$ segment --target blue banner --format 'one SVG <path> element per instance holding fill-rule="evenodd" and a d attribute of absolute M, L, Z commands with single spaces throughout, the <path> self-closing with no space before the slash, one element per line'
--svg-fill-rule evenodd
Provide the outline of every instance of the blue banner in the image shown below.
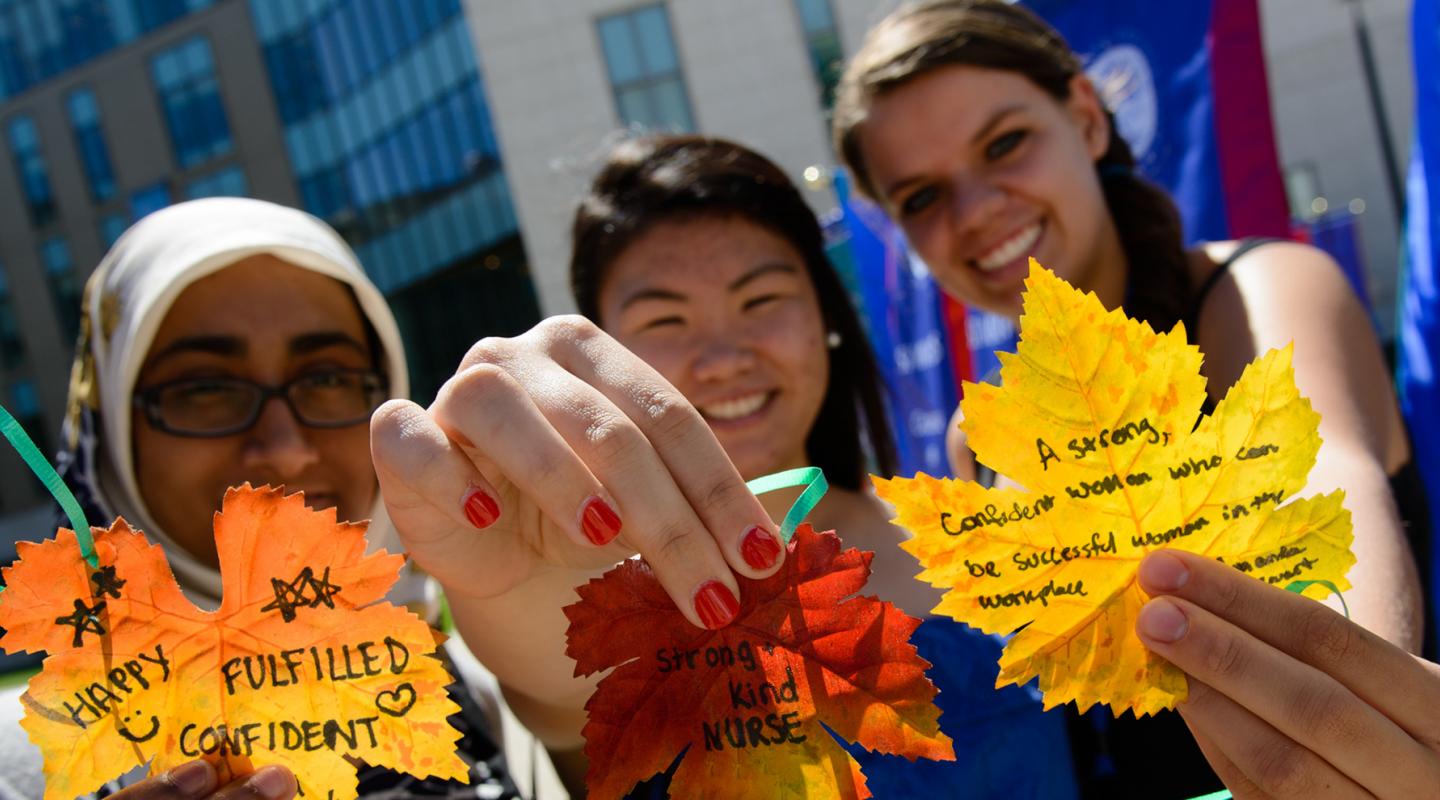
<path fill-rule="evenodd" d="M 1435 76 L 1440 75 L 1440 0 L 1415 0 L 1413 11 L 1413 53 L 1415 72 L 1415 135 L 1407 184 L 1407 210 L 1405 252 L 1406 268 L 1399 295 L 1400 306 L 1397 327 L 1398 391 L 1413 445 L 1413 454 L 1432 505 L 1431 520 L 1440 519 L 1435 508 L 1440 502 L 1440 356 L 1440 228 L 1440 83 Z M 1429 563 L 1420 566 L 1436 587 L 1435 576 L 1440 575 L 1440 552 L 1433 546 L 1437 537 L 1432 529 L 1428 541 Z M 1440 621 L 1431 616 L 1433 638 L 1440 641 Z M 1432 600 L 1440 608 L 1440 595 Z"/>
<path fill-rule="evenodd" d="M 876 205 L 850 193 L 846 174 L 836 171 L 835 189 L 839 198 L 865 319 L 885 384 L 890 419 L 896 442 L 899 474 L 911 475 L 920 470 L 936 476 L 950 475 L 944 443 L 950 417 L 958 403 L 949 345 L 942 314 L 941 294 L 925 266 L 910 252 L 901 233 Z"/>

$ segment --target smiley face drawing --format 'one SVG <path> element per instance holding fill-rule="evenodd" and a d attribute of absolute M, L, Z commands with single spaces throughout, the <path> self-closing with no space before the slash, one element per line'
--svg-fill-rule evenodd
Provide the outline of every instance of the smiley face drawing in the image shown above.
<path fill-rule="evenodd" d="M 142 743 L 154 738 L 157 734 L 159 729 L 158 719 L 155 715 L 151 716 L 149 732 L 142 734 L 137 734 L 126 725 L 133 716 L 138 721 L 143 715 L 138 711 L 124 717 L 116 722 L 116 730 L 121 736 L 134 743 Z"/>

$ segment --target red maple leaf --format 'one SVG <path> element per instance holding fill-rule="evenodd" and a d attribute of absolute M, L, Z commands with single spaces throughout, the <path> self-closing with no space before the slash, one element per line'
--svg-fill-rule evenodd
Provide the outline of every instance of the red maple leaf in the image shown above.
<path fill-rule="evenodd" d="M 663 772 L 684 752 L 670 787 L 674 797 L 771 798 L 785 796 L 868 798 L 860 768 L 829 732 L 872 750 L 914 758 L 953 760 L 951 741 L 939 729 L 934 687 L 923 673 L 928 666 L 908 640 L 920 622 L 875 597 L 851 596 L 866 584 L 872 553 L 844 549 L 833 532 L 818 534 L 804 524 L 794 534 L 783 569 L 764 581 L 740 578 L 741 607 L 735 623 L 718 631 L 698 629 L 683 617 L 645 562 L 631 559 L 578 589 L 581 601 L 564 609 L 570 621 L 567 652 L 577 663 L 577 676 L 611 669 L 587 704 L 586 753 L 591 764 L 585 781 L 593 798 L 621 797 L 638 782 Z"/>

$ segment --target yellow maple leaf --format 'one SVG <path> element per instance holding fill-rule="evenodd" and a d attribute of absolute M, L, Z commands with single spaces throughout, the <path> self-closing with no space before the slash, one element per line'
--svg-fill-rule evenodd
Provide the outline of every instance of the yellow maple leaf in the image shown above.
<path fill-rule="evenodd" d="M 1187 695 L 1183 673 L 1145 648 L 1134 633 L 1135 616 L 1148 598 L 1135 581 L 1140 559 L 1163 546 L 1207 554 L 1274 585 L 1323 580 L 1348 590 L 1344 575 L 1353 562 L 1350 519 L 1339 492 L 1280 504 L 1304 486 L 1319 447 L 1318 415 L 1295 388 L 1290 348 L 1270 351 L 1249 365 L 1212 414 L 1199 418 L 1205 394 L 1200 351 L 1186 342 L 1183 325 L 1161 335 L 1071 287 L 1032 259 L 1016 353 L 1001 355 L 1001 385 L 965 384 L 962 427 L 979 461 L 1027 488 L 999 489 L 919 474 L 913 479 L 874 480 L 878 493 L 897 508 L 896 522 L 915 534 L 904 546 L 926 567 L 919 578 L 947 591 L 936 611 L 991 633 L 1016 634 L 1002 653 L 997 687 L 1038 678 L 1047 708 L 1074 700 L 1082 711 L 1097 702 L 1140 715 L 1171 707 Z M 1324 589 L 1313 585 L 1305 593 L 1322 597 Z"/>
<path fill-rule="evenodd" d="M 3 572 L 8 586 L 0 597 L 1 646 L 8 651 L 49 651 L 43 670 L 29 681 L 22 724 L 44 756 L 47 800 L 82 795 L 145 762 L 155 774 L 200 756 L 217 764 L 223 777 L 274 763 L 289 767 L 310 795 L 345 800 L 356 797 L 356 769 L 347 757 L 413 774 L 466 780 L 466 770 L 453 748 L 460 735 L 445 719 L 459 708 L 445 695 L 450 676 L 434 654 L 437 638 L 425 622 L 403 608 L 381 602 L 404 559 L 394 554 L 365 554 L 364 524 L 337 523 L 335 511 L 307 510 L 302 495 L 246 486 L 228 491 L 214 524 L 223 584 L 223 603 L 214 613 L 198 609 L 182 595 L 161 549 L 119 519 L 108 529 L 92 528 L 98 568 L 84 561 L 74 532 L 62 529 L 52 541 L 19 544 L 20 560 Z"/>

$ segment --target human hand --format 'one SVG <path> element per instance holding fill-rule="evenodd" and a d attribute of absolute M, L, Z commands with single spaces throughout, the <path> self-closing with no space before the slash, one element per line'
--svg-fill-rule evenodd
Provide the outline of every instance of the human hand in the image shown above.
<path fill-rule="evenodd" d="M 727 625 L 739 608 L 735 572 L 758 579 L 774 572 L 784 555 L 774 524 L 745 484 L 700 414 L 659 374 L 587 320 L 574 316 L 547 319 L 519 338 L 487 338 L 474 346 L 428 410 L 406 401 L 389 401 L 372 417 L 372 452 L 386 506 L 413 559 L 454 594 L 485 597 L 499 596 L 546 570 L 605 568 L 636 552 L 642 553 L 679 609 L 696 625 L 713 628 Z"/>
<path fill-rule="evenodd" d="M 202 797 L 211 800 L 291 800 L 297 793 L 298 785 L 292 773 L 282 766 L 267 766 L 246 777 L 239 778 L 223 787 L 218 787 L 218 777 L 214 768 L 202 759 L 179 766 L 159 776 L 149 778 L 110 796 L 116 800 L 197 800 Z"/>
<path fill-rule="evenodd" d="M 1150 554 L 1139 567 L 1140 586 L 1153 598 L 1138 615 L 1137 632 L 1145 645 L 1189 675 L 1189 698 L 1178 707 L 1211 765 L 1237 798 L 1325 797 L 1440 798 L 1440 665 L 1414 657 L 1321 604 L 1261 582 L 1203 556 L 1170 550 Z"/>

